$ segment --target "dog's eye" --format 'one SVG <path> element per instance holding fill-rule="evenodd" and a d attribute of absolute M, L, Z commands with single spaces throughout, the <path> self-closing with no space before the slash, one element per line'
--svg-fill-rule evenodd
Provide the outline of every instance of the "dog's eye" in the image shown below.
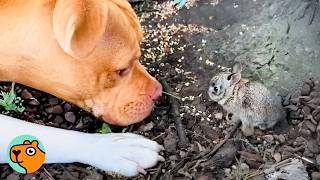
<path fill-rule="evenodd" d="M 213 88 L 215 85 L 214 81 L 211 85 Z"/>
<path fill-rule="evenodd" d="M 124 68 L 117 71 L 117 72 L 120 77 L 122 77 L 128 74 L 129 72 L 129 68 Z"/>
<path fill-rule="evenodd" d="M 36 152 L 36 150 L 32 147 L 28 147 L 26 150 L 26 154 L 30 156 L 33 156 Z"/>

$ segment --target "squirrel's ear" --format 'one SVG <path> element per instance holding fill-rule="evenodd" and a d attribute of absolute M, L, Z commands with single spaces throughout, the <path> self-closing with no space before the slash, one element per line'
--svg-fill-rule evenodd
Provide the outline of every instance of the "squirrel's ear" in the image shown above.
<path fill-rule="evenodd" d="M 240 81 L 241 77 L 241 73 L 234 73 L 231 77 L 231 85 L 232 85 Z"/>
<path fill-rule="evenodd" d="M 38 147 L 38 141 L 37 140 L 33 140 L 31 144 L 32 145 L 36 147 L 37 145 Z"/>
<path fill-rule="evenodd" d="M 238 62 L 234 64 L 232 70 L 233 73 L 241 73 L 242 69 L 242 65 Z"/>
<path fill-rule="evenodd" d="M 25 140 L 23 143 L 23 144 L 28 145 L 32 144 L 31 143 L 29 140 Z"/>
<path fill-rule="evenodd" d="M 83 58 L 90 54 L 94 49 L 103 35 L 105 31 L 107 24 L 107 19 L 108 11 L 106 6 L 98 0 L 58 0 L 54 8 L 53 15 L 53 30 L 56 38 L 61 48 L 68 54 L 76 58 Z"/>

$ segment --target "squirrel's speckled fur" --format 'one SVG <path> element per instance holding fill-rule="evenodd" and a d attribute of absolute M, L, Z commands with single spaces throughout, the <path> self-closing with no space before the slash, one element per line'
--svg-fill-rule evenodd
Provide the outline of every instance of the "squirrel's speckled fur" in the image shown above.
<path fill-rule="evenodd" d="M 218 74 L 212 78 L 209 86 L 208 93 L 211 99 L 217 102 L 229 113 L 233 113 L 232 120 L 240 120 L 242 123 L 242 132 L 247 136 L 253 135 L 254 131 L 254 127 L 258 127 L 263 130 L 274 126 L 278 122 L 286 119 L 286 114 L 284 109 L 281 103 L 281 98 L 268 90 L 263 84 L 256 82 L 252 82 L 246 79 L 241 79 L 241 65 L 237 63 L 234 66 L 232 72 L 223 72 Z"/>

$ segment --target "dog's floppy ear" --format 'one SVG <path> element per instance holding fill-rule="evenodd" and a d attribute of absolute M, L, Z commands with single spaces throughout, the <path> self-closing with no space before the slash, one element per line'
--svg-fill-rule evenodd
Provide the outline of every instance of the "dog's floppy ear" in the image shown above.
<path fill-rule="evenodd" d="M 98 0 L 57 0 L 53 13 L 53 28 L 55 36 L 61 48 L 68 54 L 76 58 L 83 58 L 90 54 L 94 49 L 103 35 L 105 31 L 107 22 L 107 16 L 108 12 L 106 5 L 102 3 Z"/>

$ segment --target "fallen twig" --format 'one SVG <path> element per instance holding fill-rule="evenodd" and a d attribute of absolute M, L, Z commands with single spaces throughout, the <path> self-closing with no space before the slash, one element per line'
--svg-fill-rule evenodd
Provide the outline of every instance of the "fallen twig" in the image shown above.
<path fill-rule="evenodd" d="M 186 147 L 186 146 L 188 142 L 187 138 L 185 134 L 185 132 L 181 119 L 179 111 L 179 105 L 177 99 L 172 97 L 173 96 L 169 96 L 169 100 L 171 105 L 171 113 L 173 118 L 175 122 L 175 125 L 179 141 L 178 145 L 180 146 L 178 147 Z M 163 86 L 164 91 L 168 92 L 166 93 L 172 94 L 172 90 L 171 89 L 167 83 L 166 81 L 162 80 L 161 82 Z"/>
<path fill-rule="evenodd" d="M 151 178 L 151 180 L 155 180 L 159 179 L 159 176 L 161 172 L 163 164 L 160 164 L 159 167 L 158 167 L 156 172 L 155 172 Z"/>
<path fill-rule="evenodd" d="M 223 141 L 216 146 L 215 147 L 214 149 L 202 157 L 204 158 L 208 158 L 217 152 L 226 142 L 229 138 L 233 136 L 233 135 L 236 131 L 239 126 L 240 126 L 241 122 L 239 121 L 238 120 L 231 130 L 225 137 Z"/>
<path fill-rule="evenodd" d="M 49 180 L 55 180 L 55 178 L 53 178 L 53 177 L 49 171 L 48 171 L 44 166 L 43 169 Z"/>
<path fill-rule="evenodd" d="M 296 157 L 310 164 L 315 165 L 317 164 L 312 160 L 308 158 L 300 156 L 296 154 L 294 154 L 295 156 Z"/>
<path fill-rule="evenodd" d="M 184 167 L 188 169 L 195 167 L 195 166 L 199 160 L 203 160 L 207 161 L 210 157 L 211 156 L 217 153 L 220 148 L 231 138 L 236 131 L 237 129 L 240 125 L 241 124 L 239 120 L 225 137 L 223 141 L 219 144 L 212 150 L 208 150 L 204 152 L 200 152 L 197 156 L 194 156 L 186 163 Z M 183 163 L 185 162 L 181 162 L 179 163 Z"/>
<path fill-rule="evenodd" d="M 177 96 L 167 92 L 163 92 L 163 94 L 170 96 L 179 100 L 181 100 L 181 98 Z"/>

